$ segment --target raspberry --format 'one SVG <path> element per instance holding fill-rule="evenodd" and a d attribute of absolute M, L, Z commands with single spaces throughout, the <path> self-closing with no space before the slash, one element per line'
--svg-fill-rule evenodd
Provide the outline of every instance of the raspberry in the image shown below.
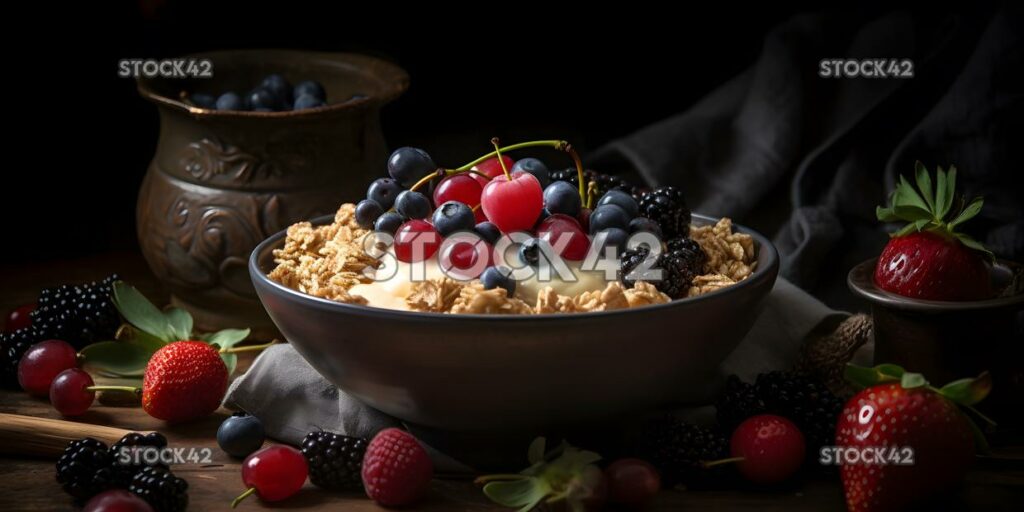
<path fill-rule="evenodd" d="M 389 428 L 378 433 L 368 445 L 363 463 L 362 474 L 363 485 L 368 496 L 379 504 L 385 506 L 402 506 L 412 504 L 424 495 L 428 488 L 433 474 L 433 466 L 426 451 L 411 434 L 396 428 Z"/>

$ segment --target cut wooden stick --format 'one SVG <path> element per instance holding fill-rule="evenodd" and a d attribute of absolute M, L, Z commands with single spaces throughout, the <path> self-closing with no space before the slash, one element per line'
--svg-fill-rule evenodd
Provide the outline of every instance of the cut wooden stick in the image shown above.
<path fill-rule="evenodd" d="M 60 420 L 12 414 L 0 413 L 0 453 L 8 455 L 57 458 L 71 441 L 87 437 L 92 437 L 109 445 L 114 443 L 131 431 L 118 428 Z"/>

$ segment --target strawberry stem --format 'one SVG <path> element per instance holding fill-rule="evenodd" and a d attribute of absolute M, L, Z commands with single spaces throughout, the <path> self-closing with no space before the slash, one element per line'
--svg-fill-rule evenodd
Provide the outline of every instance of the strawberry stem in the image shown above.
<path fill-rule="evenodd" d="M 745 457 L 733 457 L 729 458 L 721 459 L 713 461 L 702 461 L 701 466 L 706 469 L 721 465 L 738 462 L 745 460 Z"/>
<path fill-rule="evenodd" d="M 261 345 L 253 345 L 238 347 L 226 348 L 228 349 L 223 348 L 218 351 L 219 353 L 226 354 L 245 352 L 252 351 L 259 351 L 269 347 L 278 343 L 278 340 L 274 340 L 269 343 Z"/>
<path fill-rule="evenodd" d="M 250 487 L 244 492 L 238 496 L 233 500 L 231 504 L 231 508 L 233 509 L 237 507 L 239 503 L 256 492 L 256 487 Z"/>
<path fill-rule="evenodd" d="M 102 386 L 89 386 L 85 388 L 88 391 L 121 391 L 130 392 L 139 395 L 142 393 L 142 389 L 137 387 L 127 386 L 113 386 L 106 385 Z"/>

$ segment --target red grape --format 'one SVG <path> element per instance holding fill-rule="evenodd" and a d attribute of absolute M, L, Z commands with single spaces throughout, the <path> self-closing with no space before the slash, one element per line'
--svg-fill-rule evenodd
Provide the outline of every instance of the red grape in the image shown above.
<path fill-rule="evenodd" d="M 462 173 L 446 177 L 436 187 L 433 194 L 434 204 L 441 205 L 448 201 L 457 201 L 472 207 L 479 205 L 483 187 L 480 182 L 474 180 L 470 174 L 466 173 Z"/>
<path fill-rule="evenodd" d="M 762 484 L 778 483 L 785 480 L 795 473 L 803 463 L 805 452 L 805 443 L 803 434 L 790 420 L 776 415 L 764 414 L 749 418 L 738 426 L 731 437 L 731 457 L 742 458 L 737 464 L 738 471 L 752 482 Z"/>
<path fill-rule="evenodd" d="M 123 489 L 112 489 L 98 494 L 89 500 L 83 508 L 81 512 L 153 512 L 153 508 L 144 500 L 135 494 Z"/>
<path fill-rule="evenodd" d="M 394 246 L 396 256 L 399 261 L 408 263 L 421 261 L 431 258 L 437 251 L 441 241 L 440 237 L 432 225 L 425 221 L 416 219 L 405 222 L 396 232 Z"/>
<path fill-rule="evenodd" d="M 482 208 L 488 220 L 496 225 L 502 232 L 507 233 L 514 231 L 526 231 L 531 229 L 543 209 L 543 196 L 540 184 L 536 177 L 528 173 L 520 173 L 512 177 L 511 181 L 503 175 L 495 177 L 485 186 L 481 200 Z"/>
<path fill-rule="evenodd" d="M 308 475 L 308 468 L 307 463 L 300 451 L 285 445 L 273 445 L 253 453 L 244 460 L 242 470 L 242 479 L 245 486 L 254 490 L 262 501 L 279 501 L 287 498 L 297 493 L 304 484 Z"/>
<path fill-rule="evenodd" d="M 654 497 L 660 489 L 661 485 L 660 475 L 652 465 L 642 460 L 633 458 L 624 458 L 614 462 L 605 469 L 608 485 L 609 498 L 614 503 L 635 507 L 643 505 Z"/>
<path fill-rule="evenodd" d="M 447 272 L 463 278 L 477 278 L 487 267 L 491 266 L 493 249 L 488 243 L 482 240 L 473 241 L 468 238 L 464 240 L 454 240 L 450 239 L 442 244 L 440 256 L 440 266 Z"/>
<path fill-rule="evenodd" d="M 51 384 L 49 392 L 50 401 L 56 410 L 65 416 L 79 416 L 85 413 L 91 405 L 95 397 L 95 391 L 85 389 L 95 384 L 89 374 L 83 370 L 76 368 L 70 368 L 58 374 Z"/>
<path fill-rule="evenodd" d="M 19 329 L 25 328 L 31 325 L 32 320 L 30 315 L 37 305 L 33 304 L 27 304 L 19 307 L 10 312 L 6 320 L 5 327 L 5 332 L 13 332 Z"/>
<path fill-rule="evenodd" d="M 21 387 L 31 395 L 44 397 L 48 395 L 52 383 L 56 376 L 65 370 L 77 367 L 77 353 L 71 345 L 61 340 L 47 340 L 36 344 L 29 348 L 22 357 L 18 366 L 18 380 Z"/>
<path fill-rule="evenodd" d="M 584 259 L 590 246 L 590 239 L 582 230 L 576 219 L 563 214 L 553 214 L 545 219 L 538 225 L 537 232 L 539 238 L 548 242 L 562 258 L 572 261 L 580 261 Z M 562 237 L 569 237 L 567 244 L 559 251 L 558 246 Z"/>

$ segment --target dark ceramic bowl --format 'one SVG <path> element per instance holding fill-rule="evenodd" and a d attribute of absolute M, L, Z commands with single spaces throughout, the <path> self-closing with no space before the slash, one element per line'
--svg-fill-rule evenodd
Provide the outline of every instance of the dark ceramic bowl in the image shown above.
<path fill-rule="evenodd" d="M 454 430 L 504 430 L 561 425 L 606 417 L 668 403 L 704 399 L 721 363 L 750 329 L 774 283 L 778 269 L 778 252 L 764 236 L 738 225 L 735 230 L 752 235 L 758 247 L 758 268 L 749 278 L 733 286 L 701 296 L 648 307 L 597 313 L 514 316 L 498 315 L 449 315 L 391 310 L 339 303 L 303 294 L 270 280 L 266 274 L 274 267 L 272 251 L 282 246 L 286 233 L 278 233 L 256 247 L 249 262 L 255 289 L 274 323 L 306 360 L 331 382 L 377 409 L 414 424 Z M 694 215 L 695 224 L 714 223 L 717 219 Z M 326 216 L 313 223 L 331 222 Z"/>
<path fill-rule="evenodd" d="M 905 297 L 880 289 L 874 282 L 873 275 L 877 260 L 873 258 L 853 267 L 848 276 L 848 285 L 853 292 L 870 302 L 874 326 L 875 347 L 874 358 L 876 364 L 893 363 L 923 374 L 932 384 L 941 385 L 956 379 L 974 376 L 988 370 L 993 376 L 992 395 L 978 406 L 999 421 L 1019 425 L 1024 404 L 1024 296 L 1014 277 L 1022 271 L 1019 265 L 1001 261 L 993 266 L 992 278 L 994 289 L 1004 290 L 1001 296 L 985 300 L 957 302 L 921 300 Z"/>

